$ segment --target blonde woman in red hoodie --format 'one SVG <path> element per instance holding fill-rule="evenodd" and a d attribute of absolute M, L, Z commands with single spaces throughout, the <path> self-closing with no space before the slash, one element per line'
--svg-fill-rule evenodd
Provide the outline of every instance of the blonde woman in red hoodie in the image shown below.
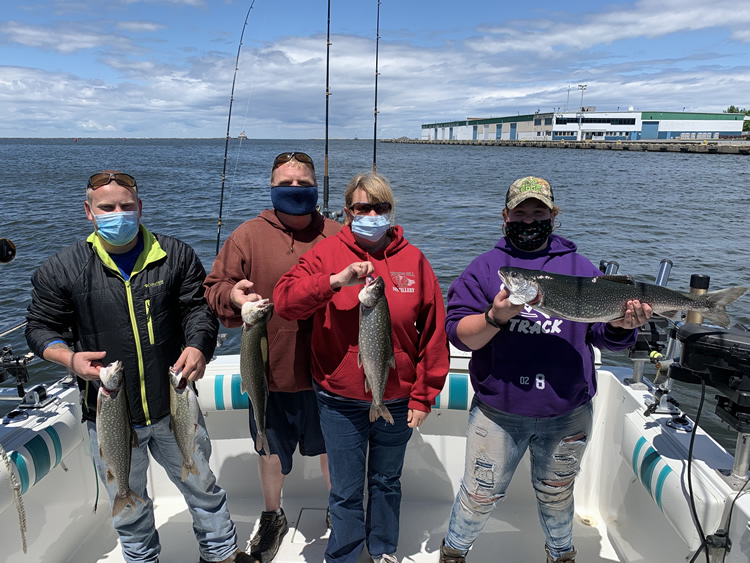
<path fill-rule="evenodd" d="M 374 563 L 396 563 L 401 495 L 400 479 L 407 443 L 413 430 L 423 423 L 443 386 L 449 367 L 449 354 L 444 326 L 445 316 L 442 296 L 436 276 L 424 255 L 404 238 L 402 228 L 394 224 L 394 196 L 389 183 L 381 174 L 367 173 L 354 176 L 345 191 L 346 213 L 345 226 L 337 235 L 322 241 L 302 256 L 299 263 L 280 279 L 274 290 L 275 312 L 284 318 L 301 320 L 313 316 L 312 370 L 328 457 L 331 483 L 329 506 L 332 525 L 326 556 L 327 563 L 355 563 L 365 543 Z M 359 292 L 368 276 L 383 276 L 391 321 L 395 367 L 390 368 L 383 399 L 394 420 L 392 425 L 382 417 L 370 422 L 371 393 L 365 391 L 365 374 L 358 364 Z M 365 512 L 363 489 L 367 476 L 368 506 Z"/>

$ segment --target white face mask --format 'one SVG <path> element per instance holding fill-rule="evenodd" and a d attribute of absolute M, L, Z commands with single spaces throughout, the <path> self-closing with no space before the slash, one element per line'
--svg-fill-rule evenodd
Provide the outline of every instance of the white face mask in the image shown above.
<path fill-rule="evenodd" d="M 373 216 L 369 215 L 353 215 L 351 228 L 353 233 L 371 242 L 376 242 L 383 238 L 391 226 L 390 214 L 386 214 Z"/>

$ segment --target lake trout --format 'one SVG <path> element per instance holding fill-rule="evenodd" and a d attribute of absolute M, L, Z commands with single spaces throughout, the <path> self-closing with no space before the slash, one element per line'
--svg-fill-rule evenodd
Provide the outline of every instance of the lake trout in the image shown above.
<path fill-rule="evenodd" d="M 241 310 L 241 314 L 243 322 L 240 356 L 241 390 L 247 394 L 252 405 L 257 430 L 255 444 L 256 451 L 264 451 L 266 455 L 271 455 L 265 433 L 266 423 L 266 405 L 268 393 L 268 351 L 267 324 L 272 315 L 273 305 L 267 298 L 257 301 L 244 303 Z"/>
<path fill-rule="evenodd" d="M 191 383 L 182 377 L 181 372 L 175 372 L 171 367 L 169 371 L 170 383 L 170 412 L 171 416 L 170 429 L 174 433 L 177 444 L 183 456 L 183 462 L 181 480 L 185 481 L 189 474 L 198 475 L 199 472 L 192 456 L 195 449 L 195 439 L 198 427 L 199 405 L 195 391 Z"/>
<path fill-rule="evenodd" d="M 112 516 L 116 516 L 127 506 L 135 506 L 136 499 L 145 504 L 144 500 L 129 488 L 129 477 L 131 464 L 132 448 L 138 447 L 138 440 L 132 425 L 124 383 L 123 365 L 121 361 L 116 361 L 100 369 L 101 385 L 98 392 L 97 405 L 96 427 L 100 458 L 107 464 L 106 481 L 108 485 L 116 480 L 117 490 L 113 503 Z"/>
<path fill-rule="evenodd" d="M 510 299 L 514 304 L 529 303 L 540 294 L 540 300 L 532 305 L 534 309 L 554 317 L 586 323 L 615 321 L 624 317 L 627 300 L 636 300 L 650 305 L 656 315 L 677 319 L 683 309 L 697 312 L 716 324 L 726 328 L 731 322 L 724 308 L 748 291 L 746 287 L 733 287 L 700 295 L 675 291 L 659 285 L 635 281 L 629 276 L 579 277 L 511 267 L 503 267 L 497 272 L 511 295 Z"/>
<path fill-rule="evenodd" d="M 381 275 L 372 281 L 368 280 L 365 285 L 359 293 L 360 309 L 358 366 L 364 368 L 365 378 L 365 392 L 371 392 L 373 397 L 369 415 L 370 421 L 374 422 L 381 415 L 390 425 L 394 423 L 393 417 L 383 402 L 383 398 L 390 368 L 395 368 L 395 360 L 392 343 L 390 314 L 385 293 L 385 283 Z"/>

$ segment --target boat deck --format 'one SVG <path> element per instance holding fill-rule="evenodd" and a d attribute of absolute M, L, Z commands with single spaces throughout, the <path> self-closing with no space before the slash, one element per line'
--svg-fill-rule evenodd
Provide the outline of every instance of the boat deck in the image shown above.
<path fill-rule="evenodd" d="M 457 483 L 451 481 L 422 435 L 429 435 L 431 428 L 427 423 L 421 433 L 415 432 L 409 447 L 410 464 L 405 470 L 403 480 L 403 496 L 398 556 L 400 561 L 422 563 L 437 562 L 439 548 L 445 533 Z M 502 551 L 502 562 L 523 563 L 544 560 L 544 539 L 538 519 L 529 478 L 528 457 L 516 474 L 505 501 L 498 506 L 472 550 L 468 560 L 477 563 L 498 561 L 498 552 Z M 325 520 L 327 497 L 323 478 L 316 460 L 298 457 L 284 490 L 283 506 L 289 522 L 290 529 L 275 560 L 279 563 L 323 562 L 328 536 Z M 197 562 L 199 557 L 198 546 L 191 529 L 191 520 L 182 498 L 158 468 L 152 468 L 152 477 L 158 484 L 158 498 L 155 502 L 158 528 L 162 547 L 161 562 Z M 241 478 L 252 495 L 240 496 L 227 487 L 231 514 L 237 528 L 240 547 L 245 548 L 258 523 L 263 504 L 257 474 L 256 463 L 251 454 L 225 464 L 218 473 L 226 476 L 227 472 Z M 620 561 L 607 540 L 596 527 L 584 524 L 579 517 L 574 525 L 576 547 L 589 563 Z M 106 519 L 101 527 L 90 535 L 96 541 L 85 542 L 75 556 L 76 561 L 103 561 L 119 563 L 123 561 L 117 537 Z M 447 449 L 455 452 L 456 461 L 463 463 L 463 439 L 456 438 L 444 444 Z M 365 548 L 357 563 L 371 563 Z M 424 490 L 434 491 L 435 499 L 431 501 L 423 498 Z M 432 431 L 444 421 L 433 419 Z M 103 509 L 107 508 L 105 497 Z"/>

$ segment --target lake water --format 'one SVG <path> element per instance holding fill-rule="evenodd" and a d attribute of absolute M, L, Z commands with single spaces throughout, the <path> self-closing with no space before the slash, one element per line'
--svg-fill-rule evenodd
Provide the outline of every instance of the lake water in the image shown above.
<path fill-rule="evenodd" d="M 532 174 L 549 179 L 561 210 L 558 233 L 578 243 L 579 251 L 596 264 L 601 260 L 618 261 L 621 271 L 643 281 L 653 281 L 662 258 L 674 262 L 669 287 L 687 292 L 691 273 L 710 274 L 712 289 L 749 284 L 750 162 L 746 156 L 475 146 L 452 146 L 378 143 L 377 170 L 389 178 L 396 193 L 396 219 L 408 239 L 425 253 L 437 274 L 444 292 L 474 257 L 493 247 L 501 235 L 501 213 L 507 188 L 514 179 Z M 2 217 L 0 237 L 14 240 L 18 256 L 9 264 L 0 264 L 0 328 L 23 318 L 30 299 L 30 275 L 46 257 L 88 235 L 92 229 L 84 214 L 85 182 L 91 173 L 104 169 L 117 169 L 135 175 L 143 203 L 143 223 L 152 230 L 175 236 L 194 246 L 208 271 L 215 255 L 225 140 L 215 139 L 0 139 L 0 186 Z M 270 165 L 275 154 L 291 150 L 308 152 L 316 162 L 322 203 L 324 163 L 324 141 L 232 140 L 228 151 L 221 243 L 239 224 L 271 206 L 269 191 Z M 330 209 L 341 209 L 346 182 L 356 173 L 373 169 L 373 141 L 333 140 L 329 142 Z M 713 390 L 709 389 L 702 426 L 732 451 L 736 437 L 714 415 Z M 675 395 L 689 416 L 694 416 L 700 390 L 678 383 Z M 57 368 L 38 359 L 30 365 L 32 382 L 53 380 L 61 374 Z M 750 325 L 750 294 L 728 308 L 732 321 Z M 11 345 L 16 354 L 28 351 L 21 330 L 2 339 L 0 345 Z M 234 330 L 219 352 L 239 353 L 238 331 Z M 605 354 L 607 364 L 629 365 L 625 355 Z"/>

